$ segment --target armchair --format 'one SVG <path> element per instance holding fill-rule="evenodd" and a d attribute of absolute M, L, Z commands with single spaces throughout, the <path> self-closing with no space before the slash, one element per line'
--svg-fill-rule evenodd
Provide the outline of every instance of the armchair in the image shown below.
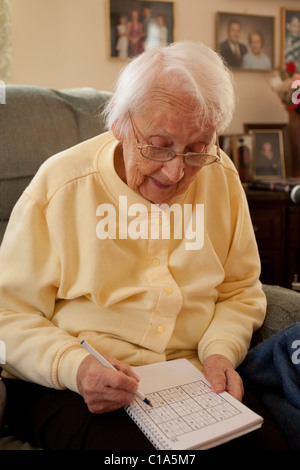
<path fill-rule="evenodd" d="M 0 205 L 0 244 L 12 209 L 17 200 L 41 164 L 50 156 L 60 151 L 103 132 L 105 128 L 104 123 L 99 115 L 101 108 L 109 97 L 110 93 L 87 88 L 73 89 L 58 91 L 41 87 L 12 85 L 6 87 L 6 104 L 0 104 Z M 288 289 L 276 286 L 263 285 L 268 301 L 267 316 L 263 325 L 253 336 L 252 346 L 256 346 L 268 339 L 284 328 L 300 320 L 300 294 Z M 0 428 L 5 404 L 5 389 L 0 381 Z M 5 441 L 0 439 L 0 449 L 5 448 Z M 1 440 L 4 444 L 1 448 Z"/>

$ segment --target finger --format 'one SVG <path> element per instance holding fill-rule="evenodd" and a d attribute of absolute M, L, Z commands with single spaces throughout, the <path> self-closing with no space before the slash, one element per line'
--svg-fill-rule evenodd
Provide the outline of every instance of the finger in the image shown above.
<path fill-rule="evenodd" d="M 119 371 L 121 371 L 125 373 L 127 375 L 134 378 L 138 381 L 140 381 L 140 379 L 139 377 L 127 363 L 120 361 L 108 355 L 103 356 L 118 370 Z"/>
<path fill-rule="evenodd" d="M 112 394 L 108 390 L 107 395 L 108 398 L 104 398 L 106 397 L 102 395 L 100 400 L 98 395 L 92 400 L 90 399 L 87 403 L 88 408 L 90 412 L 99 414 L 117 410 L 118 409 L 130 404 L 134 399 L 134 395 L 126 394 L 123 398 L 122 394 L 116 393 L 116 395 Z"/>
<path fill-rule="evenodd" d="M 137 381 L 139 382 L 140 380 L 140 378 L 128 364 L 118 361 L 115 362 L 114 366 L 118 371 L 122 371 L 125 374 L 133 378 Z"/>
<path fill-rule="evenodd" d="M 222 393 L 226 388 L 226 383 L 227 381 L 225 373 L 225 368 L 223 367 L 219 367 L 216 363 L 211 361 L 207 361 L 205 365 L 204 374 L 206 378 L 210 383 L 212 390 L 217 393 Z"/>
<path fill-rule="evenodd" d="M 121 404 L 121 406 L 124 406 L 132 402 L 135 398 L 135 394 L 133 393 L 128 392 L 124 390 L 117 389 L 113 389 L 109 387 L 106 387 L 103 391 L 101 395 L 101 399 L 104 401 L 111 402 L 119 404 Z"/>
<path fill-rule="evenodd" d="M 227 391 L 231 395 L 240 401 L 242 401 L 244 390 L 243 384 L 242 380 L 237 372 L 233 369 L 229 368 L 222 371 L 215 372 L 213 376 L 210 381 L 212 390 L 216 393 L 221 393 Z"/>
<path fill-rule="evenodd" d="M 242 401 L 242 400 L 244 393 L 244 388 L 242 379 L 236 371 L 232 369 L 227 369 L 226 372 L 227 385 L 226 386 L 226 391 L 231 395 L 240 401 Z"/>
<path fill-rule="evenodd" d="M 102 413 L 118 409 L 127 405 L 133 401 L 135 397 L 135 392 L 137 388 L 137 382 L 133 379 L 125 375 L 121 372 L 105 369 L 105 370 L 97 382 L 94 381 L 93 386 L 85 389 L 84 399 L 89 409 L 92 413 Z"/>
<path fill-rule="evenodd" d="M 121 390 L 130 393 L 134 394 L 137 390 L 138 384 L 137 380 L 133 377 L 128 376 L 128 375 L 121 371 L 117 371 L 109 369 L 105 369 L 105 375 L 103 375 L 103 379 L 102 383 L 106 386 L 111 388 L 115 390 Z"/>
<path fill-rule="evenodd" d="M 94 361 L 91 368 L 84 368 L 84 375 L 83 379 L 79 381 L 79 391 L 89 401 L 95 397 L 101 397 L 107 387 L 108 388 L 114 390 L 119 390 L 130 394 L 134 394 L 137 391 L 138 383 L 136 379 L 127 375 L 120 371 L 109 369 L 101 365 L 98 361 Z"/>
<path fill-rule="evenodd" d="M 109 410 L 115 410 L 130 404 L 135 399 L 135 395 L 124 391 L 110 389 L 108 386 L 100 395 L 96 395 L 93 400 L 89 400 L 89 408 L 98 413 L 106 412 Z"/>
<path fill-rule="evenodd" d="M 225 373 L 222 369 L 222 371 L 216 371 L 212 376 L 210 381 L 212 390 L 216 393 L 221 393 L 225 391 L 227 382 Z"/>
<path fill-rule="evenodd" d="M 100 413 L 111 410 L 115 410 L 132 402 L 134 398 L 134 394 L 138 387 L 138 383 L 136 379 L 127 375 L 120 371 L 109 369 L 101 365 L 93 356 L 89 355 L 83 360 L 78 369 L 76 378 L 79 392 L 83 397 L 90 411 L 94 413 Z"/>

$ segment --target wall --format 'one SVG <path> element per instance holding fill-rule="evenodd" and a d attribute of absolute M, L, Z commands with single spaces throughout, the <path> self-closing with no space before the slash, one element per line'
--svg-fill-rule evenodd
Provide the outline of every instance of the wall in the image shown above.
<path fill-rule="evenodd" d="M 13 83 L 45 86 L 59 89 L 64 88 L 85 86 L 112 91 L 118 74 L 124 64 L 122 61 L 108 58 L 107 49 L 107 8 L 106 0 L 11 0 L 13 60 Z M 299 7 L 299 0 L 223 0 L 175 0 L 175 30 L 176 40 L 189 39 L 202 41 L 212 48 L 216 48 L 216 12 L 229 12 L 246 14 L 275 16 L 275 66 L 280 66 L 280 7 Z M 276 123 L 287 122 L 287 114 L 269 84 L 270 72 L 259 72 L 235 71 L 237 106 L 235 116 L 228 130 L 229 134 L 243 132 L 243 122 Z"/>

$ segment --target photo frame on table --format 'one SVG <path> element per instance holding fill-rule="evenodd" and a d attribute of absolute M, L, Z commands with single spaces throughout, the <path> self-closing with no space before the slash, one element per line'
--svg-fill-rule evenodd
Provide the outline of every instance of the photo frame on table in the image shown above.
<path fill-rule="evenodd" d="M 122 60 L 137 56 L 147 49 L 165 45 L 174 42 L 174 2 L 162 1 L 123 0 L 107 0 L 107 7 L 108 57 Z"/>
<path fill-rule="evenodd" d="M 252 174 L 253 158 L 252 139 L 252 135 L 246 134 L 227 135 L 219 136 L 220 147 L 231 159 L 235 166 L 238 171 L 241 181 L 244 183 L 248 182 L 251 178 Z"/>
<path fill-rule="evenodd" d="M 284 71 L 287 63 L 291 62 L 295 62 L 297 68 L 297 72 L 300 73 L 300 8 L 294 8 L 281 8 L 281 66 Z"/>
<path fill-rule="evenodd" d="M 283 141 L 284 155 L 285 171 L 286 175 L 292 175 L 292 158 L 290 144 L 290 140 L 289 125 L 286 123 L 244 123 L 244 134 L 248 134 L 254 129 L 262 130 L 266 129 L 266 130 L 270 129 L 279 130 L 282 132 Z"/>
<path fill-rule="evenodd" d="M 222 150 L 228 155 L 233 162 L 234 159 L 234 154 L 233 139 L 233 135 L 220 135 L 219 138 L 219 145 Z"/>
<path fill-rule="evenodd" d="M 274 69 L 274 17 L 243 14 L 226 13 L 218 12 L 217 15 L 216 40 L 216 48 L 229 66 L 233 69 L 263 71 L 269 71 Z"/>
<path fill-rule="evenodd" d="M 233 160 L 240 176 L 241 182 L 245 183 L 251 180 L 252 176 L 253 164 L 253 140 L 252 135 L 246 134 L 239 134 L 233 136 L 234 160 Z"/>
<path fill-rule="evenodd" d="M 252 137 L 253 158 L 252 167 L 252 177 L 254 180 L 265 179 L 276 179 L 276 180 L 285 178 L 286 174 L 285 165 L 283 141 L 282 130 L 278 129 L 252 129 L 248 132 Z"/>

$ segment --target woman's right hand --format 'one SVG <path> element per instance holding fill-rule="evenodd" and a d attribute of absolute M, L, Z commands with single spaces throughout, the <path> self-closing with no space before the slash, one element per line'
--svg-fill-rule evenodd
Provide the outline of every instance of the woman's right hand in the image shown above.
<path fill-rule="evenodd" d="M 81 363 L 77 372 L 77 384 L 79 392 L 83 397 L 91 413 L 101 413 L 113 411 L 127 405 L 133 401 L 135 392 L 137 391 L 139 379 L 130 366 L 109 356 L 104 356 L 117 370 L 110 369 L 105 367 L 90 354 Z"/>

